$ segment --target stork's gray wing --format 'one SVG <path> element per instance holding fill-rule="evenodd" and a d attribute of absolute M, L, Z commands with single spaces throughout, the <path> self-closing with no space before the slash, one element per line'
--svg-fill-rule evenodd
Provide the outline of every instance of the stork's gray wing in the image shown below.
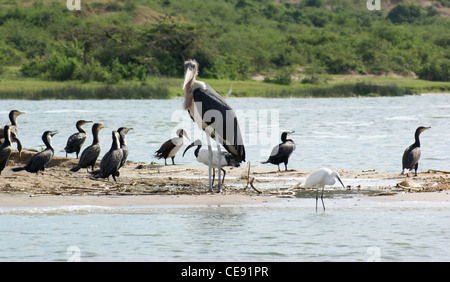
<path fill-rule="evenodd" d="M 219 94 L 206 84 L 206 88 L 199 87 L 193 91 L 194 101 L 198 110 L 201 106 L 201 111 L 199 110 L 202 120 L 207 122 L 201 126 L 205 129 L 207 125 L 213 127 L 212 138 L 218 137 L 220 142 L 229 153 L 231 153 L 237 162 L 245 162 L 245 150 L 242 137 L 236 115 L 233 110 Z"/>

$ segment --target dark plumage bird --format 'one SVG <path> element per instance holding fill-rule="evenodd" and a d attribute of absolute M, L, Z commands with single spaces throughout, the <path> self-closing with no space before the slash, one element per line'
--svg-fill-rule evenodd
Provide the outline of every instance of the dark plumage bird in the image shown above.
<path fill-rule="evenodd" d="M 44 171 L 46 166 L 54 156 L 54 150 L 51 143 L 51 139 L 58 131 L 45 131 L 42 136 L 43 141 L 46 146 L 46 149 L 32 156 L 27 162 L 26 166 L 12 169 L 14 171 L 18 171 L 25 170 L 32 173 L 38 173 L 38 171 Z"/>
<path fill-rule="evenodd" d="M 287 166 L 289 158 L 293 151 L 295 150 L 296 146 L 293 140 L 291 139 L 287 139 L 287 137 L 291 134 L 295 132 L 296 131 L 291 131 L 293 132 L 283 132 L 281 135 L 281 141 L 283 142 L 273 148 L 270 156 L 267 161 L 261 163 L 265 164 L 268 163 L 274 164 L 278 166 L 278 171 L 280 171 L 279 165 L 280 163 L 284 163 L 285 167 L 285 171 L 287 171 Z"/>
<path fill-rule="evenodd" d="M 4 137 L 5 141 L 3 143 L 0 147 L 0 174 L 4 169 L 8 161 L 11 154 L 12 148 L 11 149 L 10 131 L 10 127 L 9 125 L 5 125 L 3 129 Z"/>
<path fill-rule="evenodd" d="M 11 123 L 10 128 L 10 141 L 17 144 L 17 148 L 20 156 L 20 154 L 22 150 L 22 145 L 20 141 L 17 137 L 18 133 L 18 128 L 17 117 L 26 113 L 16 110 L 12 110 L 9 114 L 9 119 Z M 3 132 L 4 128 L 0 128 L 0 139 L 4 139 L 4 136 Z"/>
<path fill-rule="evenodd" d="M 68 153 L 76 153 L 77 159 L 78 159 L 81 148 L 85 141 L 87 137 L 86 132 L 81 126 L 92 121 L 79 120 L 76 124 L 76 129 L 77 127 L 78 132 L 73 134 L 68 138 L 66 146 L 64 150 L 66 153 L 66 158 Z"/>
<path fill-rule="evenodd" d="M 101 147 L 99 139 L 99 132 L 102 128 L 103 130 L 103 125 L 100 123 L 96 123 L 92 126 L 92 130 L 93 140 L 92 144 L 85 149 L 83 151 L 79 159 L 78 165 L 69 170 L 75 172 L 82 168 L 87 168 L 91 167 L 91 171 L 95 170 L 94 169 L 95 164 L 101 152 Z"/>
<path fill-rule="evenodd" d="M 198 139 L 187 147 L 183 153 L 183 158 L 187 150 L 194 146 L 198 146 L 197 147 L 194 152 L 194 154 L 198 162 L 200 162 L 208 166 L 209 164 L 209 153 L 208 148 L 202 148 L 202 142 Z M 226 172 L 222 167 L 227 166 L 239 167 L 240 163 L 235 161 L 234 157 L 230 153 L 226 152 L 220 152 L 221 162 L 221 168 L 220 168 L 223 173 L 223 177 L 222 182 L 223 183 L 225 178 Z M 215 176 L 215 171 L 218 167 L 219 159 L 219 151 L 215 150 L 212 150 L 213 157 L 212 160 L 213 175 L 212 180 L 213 184 Z"/>
<path fill-rule="evenodd" d="M 419 135 L 424 131 L 432 127 L 425 127 L 421 126 L 416 129 L 415 134 L 415 143 L 414 143 L 407 148 L 404 152 L 402 159 L 402 175 L 406 173 L 407 177 L 409 172 L 410 171 L 414 169 L 415 171 L 415 176 L 417 176 L 418 164 L 421 155 Z"/>
<path fill-rule="evenodd" d="M 179 150 L 182 146 L 184 142 L 183 136 L 184 136 L 189 140 L 188 136 L 187 138 L 187 133 L 182 129 L 178 129 L 177 132 L 177 137 L 172 138 L 163 143 L 160 148 L 156 151 L 156 157 L 160 159 L 163 158 L 165 159 L 165 165 L 167 165 L 166 159 L 171 157 L 172 161 L 172 164 L 175 165 L 174 160 L 175 156 Z"/>
<path fill-rule="evenodd" d="M 221 150 L 220 145 L 222 145 L 233 157 L 237 163 L 245 162 L 246 154 L 242 136 L 236 114 L 232 108 L 227 103 L 217 92 L 206 83 L 195 80 L 198 73 L 198 63 L 194 60 L 185 61 L 185 76 L 182 89 L 185 90 L 184 107 L 188 112 L 193 121 L 210 137 L 218 142 L 218 150 Z M 209 190 L 212 191 L 211 173 L 212 167 L 209 166 L 209 179 L 210 181 Z M 218 178 L 218 192 L 221 192 L 220 180 Z M 212 153 L 208 158 L 212 159 Z M 210 141 L 208 140 L 208 146 Z"/>
<path fill-rule="evenodd" d="M 120 147 L 122 151 L 123 155 L 123 156 L 119 166 L 119 169 L 124 165 L 127 160 L 128 154 L 128 149 L 126 141 L 126 135 L 129 131 L 133 129 L 133 128 L 120 127 L 117 131 L 118 131 L 120 138 L 119 137 Z"/>
<path fill-rule="evenodd" d="M 120 136 L 117 131 L 112 131 L 112 144 L 110 149 L 104 156 L 101 161 L 100 165 L 100 169 L 97 174 L 94 175 L 95 178 L 109 178 L 110 174 L 113 178 L 116 182 L 116 176 L 119 177 L 119 171 L 118 171 L 121 161 L 123 157 L 123 153 L 120 147 L 120 140 L 119 142 Z"/>

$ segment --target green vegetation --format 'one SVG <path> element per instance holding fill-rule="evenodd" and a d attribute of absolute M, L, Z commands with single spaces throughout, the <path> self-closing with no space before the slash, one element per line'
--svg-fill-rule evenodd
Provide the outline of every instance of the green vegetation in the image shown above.
<path fill-rule="evenodd" d="M 26 98 L 37 99 L 60 98 L 94 99 L 113 98 L 165 98 L 181 96 L 180 79 L 183 74 L 183 61 L 193 57 L 200 63 L 200 79 L 212 80 L 211 85 L 219 85 L 218 93 L 226 93 L 231 83 L 236 96 L 280 96 L 400 95 L 426 91 L 448 91 L 450 78 L 450 19 L 440 15 L 439 9 L 450 7 L 447 0 L 428 1 L 433 4 L 425 8 L 420 5 L 421 1 L 382 1 L 382 11 L 368 11 L 364 1 L 343 0 L 339 1 L 329 0 L 276 1 L 268 0 L 222 0 L 212 1 L 190 0 L 103 0 L 81 1 L 81 11 L 68 11 L 66 1 L 48 0 L 9 0 L 0 2 L 0 98 Z M 249 80 L 253 74 L 264 75 L 264 81 Z M 386 74 L 402 75 L 402 79 L 390 79 Z M 343 75 L 359 77 L 350 80 Z M 420 79 L 412 79 L 414 73 Z"/>

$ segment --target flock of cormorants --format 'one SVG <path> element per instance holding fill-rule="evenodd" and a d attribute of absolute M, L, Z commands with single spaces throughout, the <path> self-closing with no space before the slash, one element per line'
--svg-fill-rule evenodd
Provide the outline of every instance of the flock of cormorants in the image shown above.
<path fill-rule="evenodd" d="M 79 163 L 69 171 L 76 172 L 82 168 L 86 168 L 96 178 L 107 178 L 111 175 L 115 182 L 119 174 L 119 170 L 127 160 L 128 154 L 128 149 L 125 136 L 132 128 L 121 127 L 112 132 L 112 144 L 110 149 L 101 160 L 99 170 L 94 170 L 95 164 L 101 152 L 101 146 L 99 140 L 99 132 L 103 127 L 101 123 L 94 123 L 92 127 L 93 142 L 79 154 L 87 137 L 86 132 L 82 127 L 85 123 L 92 123 L 92 121 L 80 120 L 75 124 L 78 132 L 71 135 L 68 139 L 64 150 L 66 154 L 75 153 Z M 13 109 L 9 114 L 10 124 L 0 128 L 0 174 L 6 166 L 10 156 L 12 143 L 17 143 L 17 149 L 21 152 L 23 146 L 17 137 L 18 133 L 17 117 L 25 113 Z M 51 143 L 51 139 L 58 131 L 45 131 L 41 137 L 46 147 L 43 151 L 37 153 L 30 158 L 25 166 L 11 169 L 15 171 L 25 170 L 34 173 L 43 171 L 54 155 L 54 149 Z M 284 163 L 286 172 L 289 158 L 296 147 L 294 141 L 287 137 L 295 131 L 281 133 L 281 143 L 274 147 L 268 159 L 263 164 L 270 163 L 278 166 L 280 172 L 279 164 Z M 402 159 L 402 174 L 406 174 L 410 171 L 414 170 L 417 177 L 418 163 L 421 155 L 419 134 L 430 128 L 421 126 L 415 130 L 415 142 L 405 150 Z M 160 159 L 164 158 L 166 166 L 166 159 L 171 157 L 173 165 L 175 156 L 184 143 L 183 138 L 189 139 L 184 129 L 179 129 L 176 137 L 170 139 L 163 143 L 160 148 L 156 151 L 155 156 Z M 198 161 L 208 166 L 208 149 L 201 149 L 202 145 L 201 140 L 196 140 L 185 149 L 183 157 L 188 149 L 197 145 L 194 154 Z M 222 166 L 239 166 L 228 152 L 221 152 Z M 213 168 L 217 168 L 219 155 L 217 151 L 213 151 L 213 159 L 212 164 Z M 224 180 L 226 172 L 222 169 Z"/>

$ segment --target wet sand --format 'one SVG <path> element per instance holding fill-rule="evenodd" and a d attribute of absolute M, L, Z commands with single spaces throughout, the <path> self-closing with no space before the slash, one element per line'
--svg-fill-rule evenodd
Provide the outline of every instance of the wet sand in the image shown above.
<path fill-rule="evenodd" d="M 234 205 L 267 203 L 280 201 L 284 198 L 291 198 L 305 189 L 297 187 L 313 169 L 290 168 L 286 171 L 278 172 L 277 167 L 272 165 L 250 167 L 250 173 L 246 164 L 238 168 L 226 168 L 226 178 L 222 193 L 212 192 L 208 192 L 208 167 L 200 165 L 164 165 L 162 161 L 156 164 L 129 162 L 122 168 L 117 183 L 111 179 L 94 179 L 83 169 L 75 173 L 69 171 L 78 161 L 73 158 L 54 157 L 43 174 L 32 174 L 25 171 L 12 172 L 11 168 L 24 165 L 35 152 L 23 151 L 21 157 L 14 151 L 7 166 L 0 175 L 0 207 L 27 207 L 81 205 L 104 206 L 138 206 L 161 205 Z M 450 202 L 450 174 L 439 172 L 422 172 L 416 177 L 407 177 L 408 183 L 403 182 L 406 178 L 397 172 L 385 172 L 369 170 L 338 170 L 348 191 L 356 192 L 370 190 L 371 194 L 370 199 L 381 201 L 429 201 Z"/>

